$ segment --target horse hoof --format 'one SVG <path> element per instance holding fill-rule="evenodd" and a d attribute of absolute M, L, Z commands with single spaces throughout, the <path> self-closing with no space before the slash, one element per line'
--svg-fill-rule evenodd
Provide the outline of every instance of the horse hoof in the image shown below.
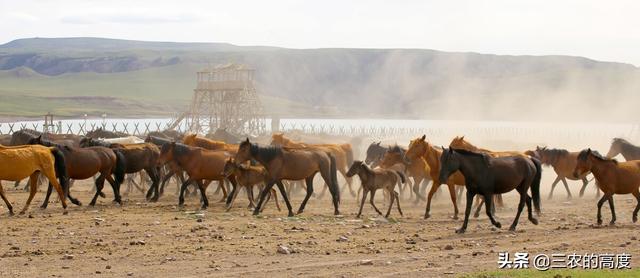
<path fill-rule="evenodd" d="M 201 210 L 207 210 L 208 206 L 201 206 Z"/>
<path fill-rule="evenodd" d="M 63 213 L 63 215 L 68 215 L 68 211 L 66 210 L 64 210 Z"/>
<path fill-rule="evenodd" d="M 20 211 L 19 214 L 20 215 L 24 215 L 26 211 L 22 210 L 24 211 Z"/>
<path fill-rule="evenodd" d="M 615 221 L 610 221 L 609 226 L 615 226 Z"/>
<path fill-rule="evenodd" d="M 636 223 L 638 219 L 637 216 L 633 216 L 632 222 L 635 223 Z"/>
<path fill-rule="evenodd" d="M 531 222 L 535 225 L 538 225 L 539 222 L 538 221 L 536 218 L 531 218 L 530 221 Z"/>
<path fill-rule="evenodd" d="M 511 226 L 509 229 L 510 232 L 515 232 L 516 231 L 516 227 L 515 226 Z"/>
<path fill-rule="evenodd" d="M 355 217 L 359 219 L 360 217 L 361 219 L 361 215 L 359 214 Z"/>
<path fill-rule="evenodd" d="M 600 219 L 597 220 L 597 224 L 598 226 L 602 225 L 602 222 L 604 222 Z"/>
<path fill-rule="evenodd" d="M 259 211 L 254 211 L 252 214 L 252 215 L 257 216 L 259 215 Z"/>
<path fill-rule="evenodd" d="M 105 194 L 101 192 L 100 194 L 99 192 L 99 196 L 103 198 L 106 198 L 106 195 Z"/>
<path fill-rule="evenodd" d="M 494 226 L 498 228 L 501 228 L 501 224 L 499 222 L 495 222 L 497 223 L 494 223 Z"/>
<path fill-rule="evenodd" d="M 43 205 L 39 207 L 42 211 L 43 210 L 47 208 L 47 206 L 45 205 Z"/>
<path fill-rule="evenodd" d="M 457 234 L 461 234 L 465 233 L 466 229 L 460 228 L 461 229 L 456 229 L 455 232 Z"/>
<path fill-rule="evenodd" d="M 479 214 L 474 214 L 473 217 L 475 218 L 479 218 Z"/>
<path fill-rule="evenodd" d="M 424 219 L 426 219 L 430 218 L 430 214 L 425 214 Z"/>

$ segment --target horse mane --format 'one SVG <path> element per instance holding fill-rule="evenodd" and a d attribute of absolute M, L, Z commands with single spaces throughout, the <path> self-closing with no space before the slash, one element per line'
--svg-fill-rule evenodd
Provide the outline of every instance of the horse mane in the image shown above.
<path fill-rule="evenodd" d="M 488 163 L 489 157 L 486 153 L 482 152 L 468 151 L 470 150 L 461 149 L 451 148 L 454 152 L 465 155 L 474 156 L 472 157 L 482 158 L 483 160 L 484 161 Z M 448 150 L 443 150 L 443 152 L 447 151 Z"/>
<path fill-rule="evenodd" d="M 271 161 L 277 157 L 282 155 L 282 147 L 278 146 L 268 146 L 264 147 L 259 145 L 255 143 L 249 143 L 245 141 L 240 145 L 250 144 L 250 153 L 255 157 L 260 157 L 262 161 L 263 162 L 267 163 Z"/>
<path fill-rule="evenodd" d="M 193 149 L 191 146 L 180 143 L 175 143 L 174 150 L 173 148 L 174 155 L 179 156 L 181 156 L 189 154 Z"/>
<path fill-rule="evenodd" d="M 547 164 L 554 164 L 562 157 L 569 155 L 569 151 L 565 149 L 555 149 L 557 148 L 549 149 L 545 147 L 538 150 L 538 151 L 545 154 L 549 159 L 549 163 Z"/>
<path fill-rule="evenodd" d="M 391 146 L 390 145 L 387 151 L 389 152 L 393 152 L 403 154 L 405 153 L 405 150 L 403 148 L 396 144 L 397 145 Z"/>
<path fill-rule="evenodd" d="M 590 153 L 598 160 L 605 162 L 613 162 L 614 164 L 618 164 L 618 161 L 615 159 L 611 159 L 607 158 L 601 154 L 597 151 L 595 150 L 585 149 L 581 151 L 578 156 L 578 160 L 582 160 L 582 161 L 586 160 L 589 153 Z"/>

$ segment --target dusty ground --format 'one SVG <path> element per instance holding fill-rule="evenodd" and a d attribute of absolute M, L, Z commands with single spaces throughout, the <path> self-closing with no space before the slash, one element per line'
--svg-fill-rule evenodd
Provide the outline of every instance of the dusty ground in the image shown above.
<path fill-rule="evenodd" d="M 595 227 L 595 201 L 593 195 L 567 201 L 561 189 L 553 201 L 543 200 L 543 214 L 537 227 L 522 217 L 516 233 L 492 229 L 484 213 L 477 220 L 472 219 L 466 234 L 458 235 L 453 232 L 462 222 L 451 219 L 452 209 L 449 200 L 440 195 L 433 206 L 432 218 L 423 220 L 424 205 L 413 206 L 409 201 L 402 202 L 405 216 L 401 218 L 394 209 L 391 222 L 378 217 L 369 205 L 365 205 L 363 219 L 356 219 L 357 205 L 353 198 L 345 194 L 341 209 L 345 216 L 333 217 L 329 200 L 311 199 L 306 212 L 298 217 L 288 218 L 270 203 L 262 217 L 253 217 L 244 207 L 248 204 L 244 196 L 239 196 L 234 209 L 227 214 L 210 188 L 209 196 L 213 204 L 207 211 L 196 212 L 198 199 L 188 199 L 185 211 L 178 210 L 172 188 L 158 203 L 151 204 L 144 201 L 140 193 L 132 192 L 122 207 L 110 204 L 111 190 L 105 189 L 108 199 L 101 199 L 96 207 L 71 207 L 68 215 L 63 215 L 58 203 L 53 203 L 44 211 L 37 208 L 44 196 L 43 191 L 37 195 L 28 215 L 8 217 L 4 205 L 0 210 L 0 277 L 73 277 L 94 275 L 124 277 L 178 276 L 183 277 L 224 276 L 397 276 L 451 276 L 482 270 L 496 270 L 499 251 L 542 253 L 619 253 L 624 251 L 635 256 L 639 254 L 640 244 L 637 225 L 631 223 L 631 213 L 635 203 L 631 196 L 615 196 L 618 219 L 617 226 Z M 515 194 L 506 198 L 507 208 L 497 212 L 499 221 L 507 228 L 513 218 L 516 204 Z M 28 194 L 8 188 L 8 194 L 18 211 L 22 207 Z M 74 193 L 86 204 L 90 198 L 88 186 L 75 186 Z M 276 253 L 279 245 L 287 246 L 293 253 L 287 255 Z M 603 210 L 605 224 L 611 217 L 606 204 Z M 294 208 L 301 202 L 301 196 L 295 196 Z M 382 200 L 378 200 L 379 208 L 385 207 Z M 13 187 L 5 182 L 5 188 Z"/>

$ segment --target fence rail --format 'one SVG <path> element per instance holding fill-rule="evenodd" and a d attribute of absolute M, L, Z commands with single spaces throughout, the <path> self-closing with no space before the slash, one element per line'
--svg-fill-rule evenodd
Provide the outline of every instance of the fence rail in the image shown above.
<path fill-rule="evenodd" d="M 322 134 L 349 137 L 355 137 L 359 136 L 379 139 L 396 138 L 403 138 L 425 134 L 430 138 L 448 138 L 459 135 L 466 135 L 470 137 L 493 138 L 498 141 L 502 138 L 527 142 L 538 142 L 551 138 L 562 140 L 582 142 L 588 140 L 609 140 L 613 137 L 623 137 L 637 141 L 640 137 L 640 129 L 638 125 L 626 124 L 609 125 L 605 124 L 535 124 L 519 123 L 504 123 L 486 124 L 486 122 L 469 122 L 464 124 L 443 122 L 419 124 L 412 123 L 413 126 L 398 126 L 388 122 L 372 120 L 365 123 L 355 124 L 337 120 L 317 120 L 315 124 L 302 120 L 288 120 L 280 123 L 278 131 L 287 132 L 298 132 L 318 135 Z M 41 122 L 26 122 L 0 123 L 0 135 L 9 135 L 21 129 L 32 129 L 45 132 L 84 135 L 89 131 L 99 128 L 110 131 L 121 132 L 141 137 L 151 132 L 162 131 L 169 127 L 170 119 L 111 119 L 109 120 L 71 120 L 59 121 L 55 124 L 48 126 Z M 186 126 L 177 126 L 176 130 L 182 132 L 188 131 Z"/>

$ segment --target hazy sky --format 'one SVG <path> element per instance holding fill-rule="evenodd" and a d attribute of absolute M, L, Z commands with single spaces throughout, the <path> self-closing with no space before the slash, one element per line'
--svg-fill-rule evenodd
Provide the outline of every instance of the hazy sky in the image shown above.
<path fill-rule="evenodd" d="M 103 0 L 0 0 L 0 43 L 27 37 L 64 37 L 87 36 L 145 40 L 226 42 L 241 45 L 266 45 L 299 48 L 346 47 L 373 48 L 424 48 L 451 51 L 468 51 L 499 54 L 536 55 L 558 54 L 584 56 L 598 60 L 617 61 L 640 65 L 640 1 L 624 0 L 562 0 L 428 1 L 398 0 L 394 1 L 336 0 L 309 1 L 295 0 L 266 0 L 258 1 L 236 0 L 221 1 Z"/>

